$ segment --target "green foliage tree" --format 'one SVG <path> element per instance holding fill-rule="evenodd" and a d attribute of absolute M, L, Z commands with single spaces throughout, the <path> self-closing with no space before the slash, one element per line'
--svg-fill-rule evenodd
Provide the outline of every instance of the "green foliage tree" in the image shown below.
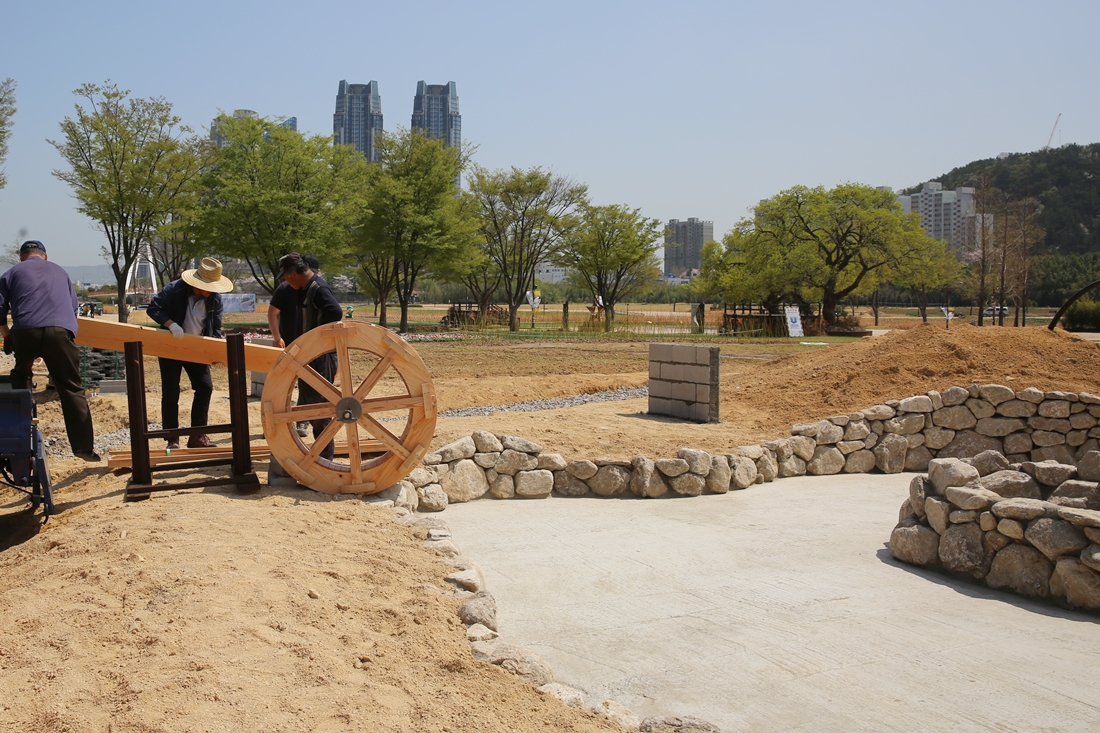
<path fill-rule="evenodd" d="M 355 254 L 365 262 L 372 258 L 379 263 L 392 260 L 393 284 L 401 310 L 401 332 L 408 329 L 408 309 L 419 274 L 436 271 L 459 272 L 476 245 L 477 225 L 472 200 L 460 191 L 457 180 L 466 162 L 464 152 L 415 130 L 402 130 L 395 134 L 382 134 L 378 143 L 379 163 L 371 165 L 365 203 L 368 212 L 359 220 Z"/>
<path fill-rule="evenodd" d="M 563 237 L 568 235 L 579 223 L 578 210 L 586 201 L 587 187 L 536 167 L 526 170 L 516 169 L 491 171 L 475 166 L 470 179 L 471 192 L 476 204 L 485 253 L 499 272 L 509 311 L 510 330 L 518 331 L 518 309 L 526 302 L 525 291 L 533 287 L 536 266 L 541 262 L 550 260 Z"/>
<path fill-rule="evenodd" d="M 318 136 L 309 137 L 269 119 L 235 118 L 222 114 L 214 122 L 224 145 L 212 152 L 209 165 L 202 179 L 204 190 L 194 224 L 194 238 L 221 255 L 242 260 L 258 283 L 270 293 L 279 283 L 278 259 L 291 251 L 317 256 L 324 266 L 338 264 L 347 253 L 356 216 L 360 214 L 367 177 L 367 161 L 351 146 L 331 146 L 329 138 Z"/>
<path fill-rule="evenodd" d="M 572 269 L 573 279 L 586 287 L 594 298 L 604 305 L 604 332 L 611 330 L 616 304 L 639 293 L 654 282 L 660 273 L 660 264 L 657 260 L 658 238 L 663 232 L 659 220 L 642 217 L 639 210 L 618 205 L 600 206 L 583 205 L 581 209 L 581 223 L 563 239 L 563 245 L 553 258 L 555 264 Z"/>
<path fill-rule="evenodd" d="M 884 275 L 890 283 L 912 290 L 915 294 L 918 309 L 924 322 L 928 321 L 927 311 L 929 302 L 929 296 L 936 291 L 958 282 L 963 277 L 963 265 L 948 248 L 946 242 L 929 238 L 925 246 L 915 250 L 910 257 L 897 265 L 894 270 Z"/>
<path fill-rule="evenodd" d="M 772 313 L 778 313 L 784 300 L 801 300 L 799 286 L 792 280 L 783 260 L 782 253 L 770 239 L 757 236 L 752 220 L 743 220 L 724 236 L 721 244 L 712 241 L 704 244 L 700 274 L 690 287 L 696 295 L 710 301 L 721 300 L 728 303 L 760 302 Z"/>
<path fill-rule="evenodd" d="M 78 202 L 78 210 L 91 218 L 105 234 L 108 244 L 103 249 L 104 258 L 111 265 L 120 292 L 124 290 L 127 276 L 142 249 L 177 208 L 182 197 L 197 182 L 206 145 L 172 113 L 172 105 L 162 98 L 131 99 L 127 91 L 108 81 L 103 85 L 85 84 L 73 93 L 85 101 L 76 105 L 76 118 L 66 117 L 61 124 L 62 140 L 50 142 L 61 154 L 70 169 L 54 171 L 54 175 L 72 187 Z M 119 322 L 128 321 L 129 309 L 124 301 L 119 304 Z"/>
<path fill-rule="evenodd" d="M 4 188 L 7 182 L 2 166 L 6 159 L 8 151 L 8 141 L 11 134 L 13 123 L 13 118 L 17 110 L 15 104 L 15 96 L 16 82 L 10 78 L 0 80 L 0 189 Z"/>

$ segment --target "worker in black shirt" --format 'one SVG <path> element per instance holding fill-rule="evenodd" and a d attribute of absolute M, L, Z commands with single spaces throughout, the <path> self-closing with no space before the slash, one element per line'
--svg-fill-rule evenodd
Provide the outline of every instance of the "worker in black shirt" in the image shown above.
<path fill-rule="evenodd" d="M 292 252 L 281 258 L 279 264 L 285 282 L 303 295 L 300 302 L 301 324 L 300 335 L 321 325 L 341 321 L 342 309 L 327 283 L 310 267 L 310 263 L 300 254 Z M 335 352 L 329 352 L 313 360 L 309 366 L 330 382 L 334 381 L 337 368 L 337 358 Z M 298 405 L 315 404 L 326 400 L 304 381 L 299 380 L 299 390 Z M 331 419 L 311 420 L 314 440 L 318 438 Z M 331 460 L 334 454 L 334 445 L 331 441 L 320 454 L 321 458 Z M 279 345 L 280 338 L 275 343 Z"/>
<path fill-rule="evenodd" d="M 284 280 L 274 290 L 268 308 L 268 320 L 274 347 L 286 348 L 302 333 L 302 303 L 306 294 L 306 290 L 297 290 Z M 302 255 L 302 259 L 322 283 L 326 282 L 319 275 L 319 261 L 313 255 Z M 308 437 L 309 421 L 296 422 L 296 428 L 300 437 Z"/>

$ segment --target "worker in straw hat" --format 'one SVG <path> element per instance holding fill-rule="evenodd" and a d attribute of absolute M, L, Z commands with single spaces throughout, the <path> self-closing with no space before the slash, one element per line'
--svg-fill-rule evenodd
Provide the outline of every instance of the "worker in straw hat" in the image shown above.
<path fill-rule="evenodd" d="M 176 339 L 182 339 L 185 334 L 218 338 L 222 338 L 222 294 L 233 291 L 233 283 L 222 274 L 222 264 L 216 259 L 207 256 L 201 260 L 198 268 L 185 270 L 179 279 L 168 284 L 152 300 L 148 308 L 148 315 L 163 328 L 169 330 Z M 209 406 L 213 389 L 210 366 L 175 359 L 159 358 L 162 387 L 162 427 L 167 430 L 179 427 L 179 404 L 181 372 L 186 371 L 194 392 L 191 413 L 191 427 L 208 425 Z M 213 447 L 208 435 L 191 435 L 187 447 Z M 169 449 L 179 449 L 178 435 L 167 439 Z"/>

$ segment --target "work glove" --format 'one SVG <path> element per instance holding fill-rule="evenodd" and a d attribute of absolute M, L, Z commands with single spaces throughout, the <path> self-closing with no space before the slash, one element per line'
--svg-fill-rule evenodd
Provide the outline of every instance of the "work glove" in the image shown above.
<path fill-rule="evenodd" d="M 182 339 L 184 335 L 184 331 L 182 327 L 177 323 L 172 323 L 169 327 L 169 329 L 175 339 Z"/>
<path fill-rule="evenodd" d="M 4 337 L 3 342 L 3 352 L 8 355 L 12 354 L 14 350 L 11 341 L 10 333 L 9 335 Z"/>

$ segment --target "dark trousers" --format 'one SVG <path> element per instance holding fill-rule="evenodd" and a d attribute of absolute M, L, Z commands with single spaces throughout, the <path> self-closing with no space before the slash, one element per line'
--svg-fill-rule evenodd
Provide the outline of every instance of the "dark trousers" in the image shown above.
<path fill-rule="evenodd" d="M 165 430 L 179 427 L 179 405 L 181 372 L 186 371 L 191 383 L 194 394 L 191 413 L 191 426 L 203 426 L 208 424 L 209 407 L 213 390 L 211 371 L 208 365 L 163 358 L 159 360 L 162 388 L 162 425 Z"/>
<path fill-rule="evenodd" d="M 327 353 L 310 362 L 309 366 L 330 382 L 334 381 L 337 368 L 337 357 L 335 353 Z M 298 383 L 299 390 L 298 405 L 317 404 L 326 400 L 310 386 L 300 379 Z M 311 421 L 313 436 L 315 441 L 332 420 L 325 418 Z M 330 460 L 334 457 L 334 443 L 330 442 L 321 453 L 320 457 Z"/>
<path fill-rule="evenodd" d="M 79 352 L 71 332 L 61 327 L 44 327 L 15 330 L 10 332 L 15 358 L 15 365 L 10 374 L 13 389 L 29 389 L 34 360 L 41 357 L 45 363 L 59 396 L 69 442 L 74 453 L 91 453 L 94 449 L 93 424 L 79 371 Z"/>

